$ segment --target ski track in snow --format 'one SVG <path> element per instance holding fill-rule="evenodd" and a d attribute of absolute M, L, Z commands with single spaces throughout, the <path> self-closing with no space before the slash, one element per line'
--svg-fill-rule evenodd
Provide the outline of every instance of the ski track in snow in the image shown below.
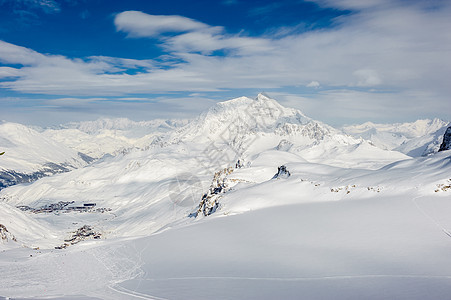
<path fill-rule="evenodd" d="M 140 299 L 157 300 L 168 300 L 170 299 L 153 296 L 147 294 L 141 293 L 127 289 L 116 284 L 108 287 L 109 289 L 113 290 L 113 291 L 127 296 L 131 296 L 131 297 Z"/>
<path fill-rule="evenodd" d="M 451 279 L 451 275 L 447 276 L 439 275 L 410 275 L 376 274 L 373 275 L 370 274 L 366 275 L 338 275 L 330 276 L 308 277 L 293 277 L 289 278 L 283 277 L 245 277 L 223 276 L 210 276 L 178 277 L 169 278 L 153 279 L 146 278 L 141 280 L 148 281 L 160 281 L 183 280 L 219 280 L 223 279 L 232 280 L 245 280 L 268 281 L 307 281 L 343 279 L 350 279 L 373 278 L 407 278 L 430 279 Z"/>
<path fill-rule="evenodd" d="M 413 198 L 412 201 L 417 209 L 429 220 L 433 223 L 445 234 L 449 237 L 451 238 L 451 233 L 435 219 L 429 214 L 418 204 L 417 199 L 425 197 L 423 196 L 417 196 Z"/>

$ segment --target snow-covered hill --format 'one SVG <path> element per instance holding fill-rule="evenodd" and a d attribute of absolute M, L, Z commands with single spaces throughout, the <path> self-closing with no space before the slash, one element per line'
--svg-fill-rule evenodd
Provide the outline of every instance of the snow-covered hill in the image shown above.
<path fill-rule="evenodd" d="M 7 186 L 23 182 L 31 182 L 39 178 L 53 174 L 67 171 L 76 168 L 84 166 L 92 160 L 89 156 L 67 147 L 63 144 L 56 141 L 29 127 L 20 124 L 4 122 L 0 124 L 0 143 L 1 151 L 6 153 L 1 157 L 0 164 L 0 189 Z"/>
<path fill-rule="evenodd" d="M 146 149 L 157 136 L 186 124 L 188 120 L 155 120 L 143 122 L 136 122 L 123 118 L 121 119 L 101 119 L 89 122 L 71 123 L 51 128 L 44 129 L 25 126 L 20 124 L 4 122 L 0 124 L 0 151 L 5 152 L 0 163 L 0 189 L 17 183 L 32 182 L 40 178 L 57 173 L 66 172 L 75 168 L 83 167 L 89 163 L 106 155 L 115 155 L 135 149 Z"/>
<path fill-rule="evenodd" d="M 313 299 L 378 299 L 383 292 L 383 298 L 418 299 L 446 299 L 451 291 L 451 261 L 448 254 L 450 238 L 451 155 L 449 150 L 422 157 L 412 158 L 396 151 L 383 150 L 360 138 L 355 138 L 318 121 L 313 120 L 297 110 L 284 107 L 261 93 L 256 99 L 243 97 L 220 103 L 183 127 L 176 126 L 153 137 L 147 147 L 105 157 L 83 168 L 41 179 L 32 184 L 9 187 L 0 192 L 3 210 L 0 221 L 16 239 L 3 242 L 4 255 L 0 257 L 0 266 L 4 280 L 0 282 L 0 294 L 17 297 L 87 296 L 105 299 L 143 298 L 148 299 L 275 299 L 298 299 L 300 294 Z"/>
<path fill-rule="evenodd" d="M 382 124 L 377 124 L 369 122 L 359 125 L 346 126 L 341 129 L 345 132 L 355 137 L 361 137 L 372 142 L 375 145 L 383 149 L 398 151 L 410 156 L 415 157 L 422 156 L 438 152 L 444 133 L 450 122 L 437 119 L 427 120 L 420 120 L 410 123 Z"/>

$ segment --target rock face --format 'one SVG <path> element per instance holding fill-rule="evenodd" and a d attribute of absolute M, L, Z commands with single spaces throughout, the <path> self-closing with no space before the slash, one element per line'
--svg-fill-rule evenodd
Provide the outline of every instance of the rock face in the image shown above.
<path fill-rule="evenodd" d="M 450 150 L 451 148 L 451 126 L 449 127 L 448 127 L 443 137 L 443 141 L 441 145 L 440 144 L 439 152 L 442 151 L 446 150 Z"/>
<path fill-rule="evenodd" d="M 228 189 L 227 176 L 233 172 L 233 167 L 229 167 L 215 173 L 213 178 L 212 183 L 207 193 L 204 194 L 198 207 L 197 211 L 191 214 L 190 216 L 195 217 L 202 215 L 206 216 L 210 215 L 216 211 L 220 207 L 219 200 L 222 196 L 221 194 L 225 193 Z"/>
<path fill-rule="evenodd" d="M 89 239 L 100 239 L 102 235 L 101 233 L 94 231 L 94 229 L 89 225 L 84 225 L 76 230 L 76 231 L 72 232 L 72 234 L 69 238 L 65 239 L 65 243 L 60 246 L 56 246 L 55 249 L 64 249 L 71 245 L 77 244 L 81 241 Z"/>
<path fill-rule="evenodd" d="M 290 172 L 287 170 L 285 165 L 281 165 L 283 166 L 278 167 L 278 172 L 274 175 L 272 179 L 276 179 L 283 178 L 285 179 L 291 176 Z"/>
<path fill-rule="evenodd" d="M 3 224 L 0 224 L 0 236 L 2 241 L 4 241 L 8 242 L 10 240 L 17 242 L 16 238 L 11 234 Z"/>

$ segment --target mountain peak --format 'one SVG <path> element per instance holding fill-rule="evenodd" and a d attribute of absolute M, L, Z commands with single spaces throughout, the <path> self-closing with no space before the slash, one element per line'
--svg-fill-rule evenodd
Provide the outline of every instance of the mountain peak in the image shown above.
<path fill-rule="evenodd" d="M 269 99 L 273 100 L 269 95 L 264 92 L 261 92 L 257 95 L 256 100 L 271 100 Z"/>
<path fill-rule="evenodd" d="M 265 131 L 265 129 L 272 130 L 278 125 L 285 123 L 305 124 L 312 120 L 305 116 L 301 111 L 291 108 L 286 108 L 276 101 L 263 93 L 261 93 L 254 99 L 244 96 L 218 103 L 205 113 L 199 117 L 199 121 L 208 127 L 222 127 L 234 124 L 241 123 L 251 125 L 251 131 L 256 124 L 261 130 Z"/>

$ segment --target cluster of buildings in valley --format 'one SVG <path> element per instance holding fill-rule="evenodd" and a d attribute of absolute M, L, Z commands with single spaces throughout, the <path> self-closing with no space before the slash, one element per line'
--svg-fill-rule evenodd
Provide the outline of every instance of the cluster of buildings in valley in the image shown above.
<path fill-rule="evenodd" d="M 34 213 L 49 213 L 62 212 L 66 213 L 71 212 L 93 212 L 102 213 L 107 212 L 112 210 L 109 208 L 96 208 L 96 203 L 85 203 L 82 205 L 75 206 L 75 201 L 59 201 L 58 203 L 54 203 L 45 205 L 37 208 L 30 207 L 25 205 L 18 206 L 16 207 L 23 211 L 28 211 Z"/>

